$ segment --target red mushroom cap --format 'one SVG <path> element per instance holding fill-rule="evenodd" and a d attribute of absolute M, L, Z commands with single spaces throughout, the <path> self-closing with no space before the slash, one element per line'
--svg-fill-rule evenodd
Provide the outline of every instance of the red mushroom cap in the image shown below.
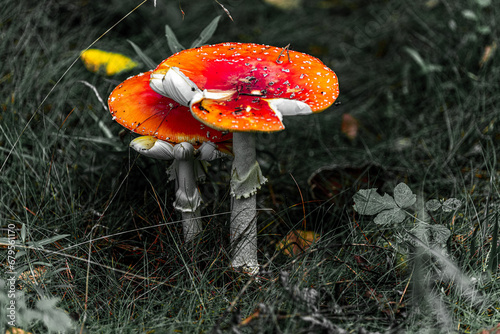
<path fill-rule="evenodd" d="M 130 130 L 141 135 L 150 135 L 162 140 L 174 143 L 188 142 L 196 146 L 208 141 L 219 143 L 230 140 L 232 135 L 211 128 L 193 118 L 187 107 L 183 106 L 171 99 L 157 93 L 150 88 L 149 80 L 152 70 L 132 77 L 126 80 L 114 89 L 108 99 L 109 108 L 114 120 Z"/>
<path fill-rule="evenodd" d="M 175 67 L 202 91 L 233 92 L 220 99 L 207 97 L 191 103 L 191 111 L 197 119 L 219 130 L 240 131 L 261 131 L 270 132 L 283 130 L 282 116 L 313 113 L 321 111 L 333 104 L 339 94 L 338 80 L 336 74 L 318 59 L 306 54 L 277 47 L 254 44 L 232 43 L 224 43 L 185 50 L 177 53 L 162 62 L 154 71 L 150 81 L 157 80 L 155 87 L 162 76 Z"/>

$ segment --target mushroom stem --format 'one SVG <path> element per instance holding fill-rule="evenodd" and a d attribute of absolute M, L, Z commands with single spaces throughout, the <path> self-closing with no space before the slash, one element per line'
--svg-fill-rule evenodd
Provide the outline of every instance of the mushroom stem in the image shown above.
<path fill-rule="evenodd" d="M 233 151 L 235 155 L 232 167 L 231 192 L 233 198 L 232 202 L 231 223 L 230 233 L 233 256 L 231 265 L 235 268 L 240 268 L 252 274 L 256 274 L 259 267 L 257 256 L 257 228 L 256 205 L 256 191 L 265 180 L 261 173 L 256 159 L 255 136 L 253 133 L 243 132 L 233 132 Z"/>
<path fill-rule="evenodd" d="M 186 243 L 194 239 L 194 237 L 202 231 L 202 223 L 200 217 L 201 216 L 199 208 L 192 212 L 182 212 L 183 228 L 183 232 Z"/>
<path fill-rule="evenodd" d="M 173 171 L 175 174 L 171 176 L 175 177 L 176 183 L 176 199 L 173 206 L 182 213 L 184 237 L 186 242 L 191 241 L 198 233 L 202 231 L 202 223 L 200 217 L 200 212 L 199 207 L 201 203 L 201 196 L 197 187 L 196 181 L 195 168 L 194 149 L 191 144 L 184 142 L 174 146 L 174 155 L 177 166 Z"/>

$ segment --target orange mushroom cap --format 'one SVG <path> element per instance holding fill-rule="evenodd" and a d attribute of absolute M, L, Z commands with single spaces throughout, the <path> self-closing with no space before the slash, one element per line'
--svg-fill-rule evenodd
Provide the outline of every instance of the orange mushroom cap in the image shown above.
<path fill-rule="evenodd" d="M 283 48 L 247 43 L 222 43 L 181 51 L 165 60 L 155 69 L 151 78 L 153 90 L 163 83 L 161 78 L 171 69 L 178 70 L 196 85 L 199 90 L 232 93 L 220 98 L 203 98 L 191 102 L 190 107 L 194 117 L 206 124 L 219 130 L 240 131 L 261 131 L 270 132 L 283 130 L 282 116 L 314 113 L 322 111 L 332 105 L 340 93 L 336 74 L 318 59 L 312 56 Z"/>
<path fill-rule="evenodd" d="M 209 127 L 193 118 L 187 107 L 183 106 L 171 99 L 157 93 L 150 88 L 149 80 L 152 70 L 129 78 L 115 88 L 108 98 L 109 109 L 113 119 L 123 126 L 136 133 L 143 135 L 149 135 L 168 142 L 175 143 L 188 142 L 196 147 L 207 141 L 222 143 L 231 140 L 232 134 L 219 131 Z M 220 149 L 226 152 L 230 146 L 221 145 Z"/>

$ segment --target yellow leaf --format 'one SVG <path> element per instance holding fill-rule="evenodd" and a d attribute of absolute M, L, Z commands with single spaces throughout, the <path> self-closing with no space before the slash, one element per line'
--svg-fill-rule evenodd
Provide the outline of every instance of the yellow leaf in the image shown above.
<path fill-rule="evenodd" d="M 10 328 L 6 330 L 6 334 L 32 334 L 31 332 L 27 332 L 19 328 L 13 327 Z"/>
<path fill-rule="evenodd" d="M 301 4 L 301 0 L 265 0 L 267 3 L 284 10 L 289 10 L 299 8 Z"/>
<path fill-rule="evenodd" d="M 277 250 L 282 250 L 285 255 L 291 256 L 295 256 L 303 252 L 309 248 L 311 244 L 315 242 L 320 238 L 320 234 L 311 231 L 293 230 L 286 235 L 277 245 Z"/>
<path fill-rule="evenodd" d="M 132 59 L 121 54 L 104 51 L 96 49 L 89 49 L 80 53 L 80 57 L 88 70 L 94 73 L 98 72 L 110 76 L 117 74 L 121 72 L 130 70 L 136 67 L 139 64 L 135 62 Z"/>
<path fill-rule="evenodd" d="M 47 269 L 43 266 L 34 267 L 33 271 L 29 270 L 24 272 L 19 275 L 18 279 L 21 280 L 29 282 L 31 281 L 32 283 L 37 284 L 37 279 L 39 279 L 43 278 L 43 277 L 47 271 Z M 32 273 L 33 274 L 35 275 L 33 277 Z"/>

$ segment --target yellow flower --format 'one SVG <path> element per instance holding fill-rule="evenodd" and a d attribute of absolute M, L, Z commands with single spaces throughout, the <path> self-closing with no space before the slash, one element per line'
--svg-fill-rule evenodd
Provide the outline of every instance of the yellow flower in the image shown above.
<path fill-rule="evenodd" d="M 98 72 L 102 73 L 108 76 L 111 76 L 121 72 L 130 70 L 136 67 L 139 64 L 135 62 L 132 59 L 121 54 L 109 52 L 104 51 L 96 49 L 89 49 L 82 52 L 80 56 L 83 62 L 88 70 L 95 73 Z"/>

